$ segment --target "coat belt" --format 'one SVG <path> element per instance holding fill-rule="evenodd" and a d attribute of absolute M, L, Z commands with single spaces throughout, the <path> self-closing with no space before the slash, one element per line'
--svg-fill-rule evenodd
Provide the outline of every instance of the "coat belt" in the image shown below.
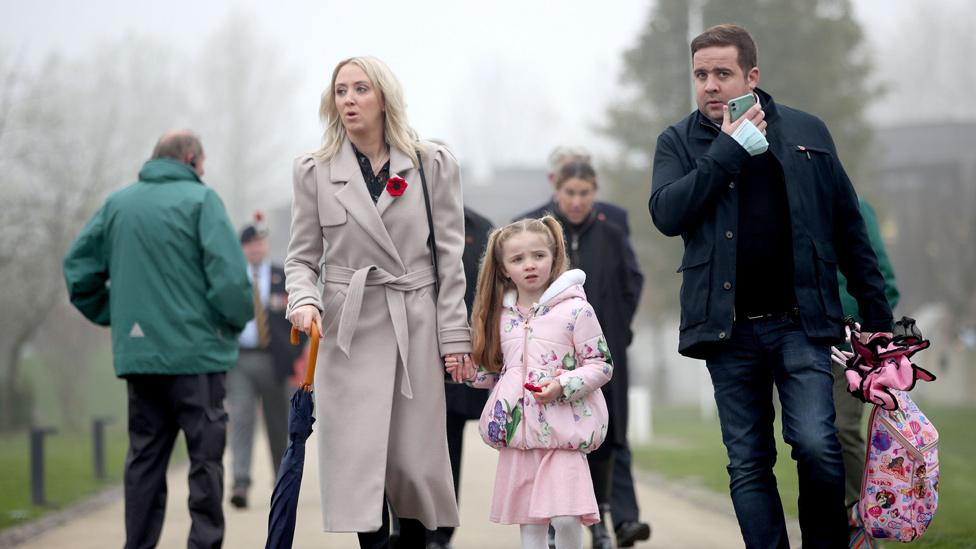
<path fill-rule="evenodd" d="M 359 269 L 326 265 L 323 274 L 323 282 L 344 284 L 348 287 L 339 320 L 337 343 L 340 350 L 349 358 L 351 343 L 357 327 L 366 286 L 384 286 L 387 304 L 394 331 L 403 372 L 401 384 L 401 394 L 411 400 L 413 396 L 407 367 L 409 351 L 408 321 L 404 296 L 404 292 L 417 290 L 435 283 L 434 267 L 428 267 L 399 276 L 395 276 L 376 266 L 372 265 Z"/>

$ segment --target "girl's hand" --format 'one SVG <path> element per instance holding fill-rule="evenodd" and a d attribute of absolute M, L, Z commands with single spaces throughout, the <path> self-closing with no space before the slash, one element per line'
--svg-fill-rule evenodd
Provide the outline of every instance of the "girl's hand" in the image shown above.
<path fill-rule="evenodd" d="M 462 374 L 462 380 L 471 380 L 476 376 L 477 372 L 477 368 L 474 363 L 469 354 L 465 354 L 461 355 L 458 355 L 463 357 Z"/>
<path fill-rule="evenodd" d="M 532 393 L 537 402 L 541 404 L 548 404 L 558 399 L 562 394 L 562 387 L 558 379 L 552 378 L 539 382 L 538 386 L 542 388 L 542 391 L 537 393 Z"/>
<path fill-rule="evenodd" d="M 293 310 L 289 315 L 289 320 L 296 329 L 310 336 L 311 325 L 314 322 L 321 328 L 321 315 L 318 308 L 313 305 L 302 305 Z M 321 329 L 319 335 L 322 339 Z"/>

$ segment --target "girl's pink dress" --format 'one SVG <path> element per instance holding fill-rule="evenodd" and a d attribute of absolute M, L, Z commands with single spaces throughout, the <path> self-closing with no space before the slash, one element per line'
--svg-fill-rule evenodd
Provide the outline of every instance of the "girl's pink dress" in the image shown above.
<path fill-rule="evenodd" d="M 593 487 L 585 455 L 577 450 L 545 449 L 525 449 L 500 448 L 490 515 L 490 521 L 503 524 L 546 524 L 552 516 L 579 516 L 583 525 L 591 525 L 600 521 Z"/>

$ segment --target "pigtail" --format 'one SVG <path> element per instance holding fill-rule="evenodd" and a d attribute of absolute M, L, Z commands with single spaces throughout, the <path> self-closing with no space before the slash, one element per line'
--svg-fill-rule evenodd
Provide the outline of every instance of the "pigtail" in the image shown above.
<path fill-rule="evenodd" d="M 553 263 L 549 283 L 551 284 L 562 274 L 568 269 L 569 263 L 566 248 L 564 232 L 561 224 L 552 215 L 545 215 L 539 220 L 548 230 L 553 243 L 552 249 L 553 257 Z"/>
<path fill-rule="evenodd" d="M 500 260 L 501 234 L 504 229 L 496 229 L 490 233 L 478 277 L 476 292 L 473 306 L 472 319 L 473 328 L 472 339 L 473 349 L 472 358 L 476 364 L 490 372 L 497 372 L 501 370 L 503 360 L 500 341 L 500 318 L 504 293 L 508 288 L 507 280 L 502 273 Z"/>

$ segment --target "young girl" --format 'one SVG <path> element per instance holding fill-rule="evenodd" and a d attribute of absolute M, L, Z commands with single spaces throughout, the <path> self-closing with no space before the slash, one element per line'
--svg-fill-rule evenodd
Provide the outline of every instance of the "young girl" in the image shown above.
<path fill-rule="evenodd" d="M 523 549 L 546 549 L 548 524 L 554 527 L 558 549 L 582 548 L 582 526 L 599 522 L 598 510 L 585 455 L 598 447 L 607 435 L 608 413 L 600 387 L 612 378 L 611 358 L 598 321 L 582 290 L 586 275 L 580 270 L 566 271 L 567 259 L 561 225 L 549 215 L 540 219 L 522 220 L 492 232 L 479 276 L 473 315 L 473 362 L 448 357 L 444 364 L 453 377 L 476 387 L 492 389 L 478 427 L 486 443 L 500 450 L 490 520 L 504 524 L 519 524 Z"/>

